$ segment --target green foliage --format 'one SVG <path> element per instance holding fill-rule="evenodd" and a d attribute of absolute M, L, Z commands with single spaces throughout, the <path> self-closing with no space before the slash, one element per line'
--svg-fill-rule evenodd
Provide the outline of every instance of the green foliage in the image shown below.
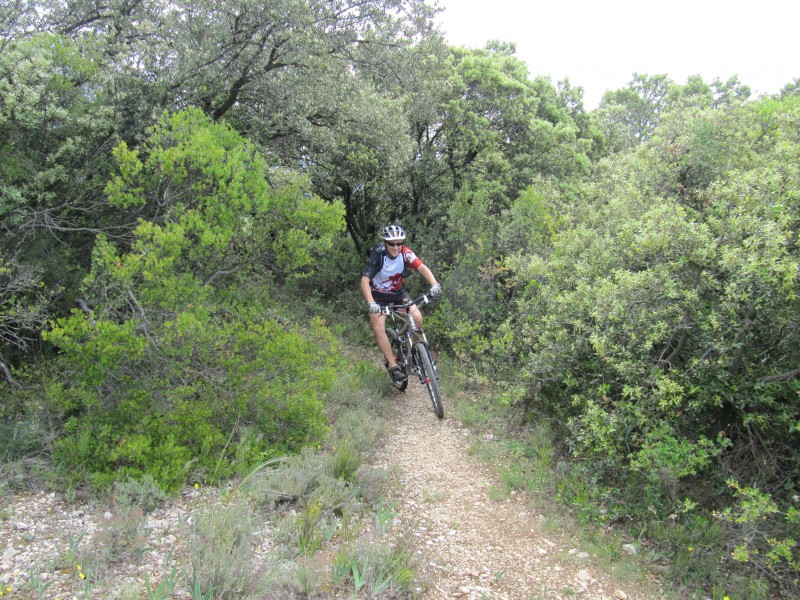
<path fill-rule="evenodd" d="M 192 532 L 191 554 L 190 558 L 191 572 L 189 579 L 192 583 L 194 597 L 213 593 L 214 599 L 251 598 L 263 598 L 271 588 L 274 575 L 270 570 L 270 565 L 262 566 L 256 562 L 254 552 L 260 520 L 247 502 L 241 501 L 227 505 L 223 511 L 210 507 L 197 520 Z"/>
<path fill-rule="evenodd" d="M 649 521 L 649 512 L 664 518 L 676 513 L 688 497 L 706 519 L 724 491 L 723 482 L 730 474 L 756 488 L 769 490 L 768 498 L 784 513 L 798 482 L 797 394 L 798 302 L 798 173 L 797 100 L 790 97 L 745 105 L 732 100 L 707 113 L 691 108 L 658 110 L 658 124 L 649 129 L 637 150 L 599 162 L 591 181 L 577 187 L 569 205 L 552 192 L 522 195 L 509 214 L 500 234 L 518 248 L 505 259 L 507 287 L 515 292 L 506 319 L 515 325 L 504 347 L 509 368 L 498 371 L 525 389 L 519 402 L 531 412 L 544 413 L 568 425 L 567 439 L 573 457 L 591 462 L 594 480 L 579 486 L 572 477 L 561 481 L 561 496 L 580 506 L 609 502 L 608 493 L 616 489 L 625 502 L 610 501 L 610 514 Z M 792 578 L 793 538 L 784 521 L 764 536 L 745 537 L 775 562 L 764 568 L 774 583 Z M 489 345 L 474 344 L 473 349 L 489 355 Z M 492 336 L 504 336 L 502 327 L 495 325 Z"/>
<path fill-rule="evenodd" d="M 359 544 L 343 546 L 337 553 L 332 567 L 334 584 L 345 589 L 351 589 L 356 596 L 365 593 L 370 597 L 378 597 L 382 594 L 407 594 L 411 592 L 415 576 L 412 546 L 406 541 L 402 539 L 399 543 L 389 546 L 374 544 Z"/>
<path fill-rule="evenodd" d="M 611 142 L 612 148 L 619 150 L 634 146 L 650 138 L 658 126 L 660 117 L 666 107 L 668 94 L 674 84 L 665 74 L 652 76 L 635 73 L 628 87 L 619 90 L 605 92 L 599 110 L 600 120 L 606 130 L 606 136 Z"/>
<path fill-rule="evenodd" d="M 121 173 L 109 186 L 112 204 L 161 204 L 164 209 L 159 221 L 140 221 L 133 248 L 126 253 L 101 236 L 93 254 L 93 269 L 84 284 L 94 310 L 55 320 L 45 338 L 60 349 L 60 369 L 71 377 L 47 384 L 47 407 L 63 418 L 64 434 L 54 443 L 54 457 L 72 485 L 86 481 L 105 488 L 116 479 L 151 474 L 164 490 L 176 490 L 192 476 L 213 481 L 235 474 L 242 464 L 254 464 L 319 441 L 326 428 L 321 397 L 332 384 L 337 342 L 318 321 L 300 327 L 277 322 L 265 293 L 273 271 L 290 271 L 285 277 L 300 277 L 315 253 L 330 245 L 340 226 L 338 209 L 304 193 L 299 183 L 275 174 L 284 184 L 274 188 L 266 184 L 264 163 L 250 145 L 224 126 L 212 124 L 192 110 L 157 126 L 146 148 L 147 161 L 120 146 Z"/>
<path fill-rule="evenodd" d="M 720 563 L 724 564 L 727 558 L 724 551 L 725 531 L 717 521 L 704 516 L 688 514 L 683 516 L 679 521 L 677 517 L 661 522 L 654 522 L 649 536 L 659 553 L 669 556 L 669 575 L 671 580 L 692 591 L 706 585 L 709 589 L 716 585 L 728 590 L 741 588 L 740 583 L 727 574 L 720 571 Z"/>
<path fill-rule="evenodd" d="M 325 523 L 321 520 L 323 516 L 323 504 L 321 500 L 317 499 L 316 501 L 310 502 L 302 509 L 296 519 L 291 524 L 292 533 L 297 536 L 297 546 L 300 553 L 304 555 L 311 555 L 317 552 L 322 546 L 322 544 L 330 538 L 330 534 L 326 532 Z"/>
<path fill-rule="evenodd" d="M 0 166 L 0 216 L 5 234 L 0 241 L 0 361 L 10 368 L 23 362 L 23 352 L 28 350 L 44 320 L 74 300 L 82 270 L 88 266 L 91 233 L 116 224 L 98 200 L 112 164 L 104 150 L 113 136 L 113 116 L 105 104 L 106 90 L 98 73 L 102 59 L 94 48 L 55 34 L 30 32 L 25 36 L 5 37 L 0 58 L 0 153 L 4 157 Z"/>
<path fill-rule="evenodd" d="M 352 483 L 355 479 L 358 469 L 361 465 L 362 460 L 359 454 L 351 442 L 347 441 L 335 449 L 335 454 L 332 466 L 332 474 L 336 479 L 340 479 L 347 483 Z"/>
<path fill-rule="evenodd" d="M 797 592 L 798 586 L 796 576 L 800 569 L 800 550 L 797 545 L 800 538 L 800 500 L 796 494 L 785 508 L 779 506 L 771 495 L 758 489 L 745 486 L 731 479 L 728 484 L 734 492 L 736 500 L 734 505 L 726 508 L 715 515 L 723 522 L 729 524 L 737 535 L 729 542 L 733 546 L 729 556 L 738 563 L 747 565 L 760 572 L 768 573 L 770 578 L 779 581 L 787 591 Z"/>
<path fill-rule="evenodd" d="M 62 348 L 62 366 L 77 375 L 68 383 L 50 386 L 47 399 L 51 408 L 65 416 L 65 435 L 56 442 L 54 457 L 71 476 L 79 479 L 90 473 L 93 481 L 102 488 L 115 478 L 151 473 L 163 488 L 173 490 L 184 484 L 192 471 L 200 477 L 212 480 L 231 475 L 235 467 L 232 440 L 239 438 L 247 427 L 255 426 L 259 437 L 240 460 L 257 462 L 286 451 L 294 451 L 319 439 L 326 426 L 318 394 L 326 390 L 331 372 L 321 346 L 298 331 L 285 330 L 272 321 L 243 321 L 233 325 L 213 319 L 195 322 L 196 313 L 183 315 L 188 326 L 165 324 L 163 335 L 149 340 L 133 333 L 135 322 L 105 331 L 90 327 L 84 315 L 76 315 L 54 327 L 50 338 Z M 321 329 L 319 342 L 332 343 Z M 167 352 L 152 352 L 152 342 Z M 203 326 L 204 336 L 194 328 Z"/>
<path fill-rule="evenodd" d="M 140 261 L 128 268 L 140 269 L 145 280 L 174 274 L 178 268 L 207 284 L 258 262 L 289 277 L 302 276 L 313 264 L 315 258 L 331 246 L 343 227 L 341 203 L 326 203 L 312 195 L 302 179 L 277 169 L 270 169 L 253 145 L 227 126 L 213 123 L 196 110 L 188 110 L 165 118 L 153 129 L 144 149 L 130 150 L 122 143 L 115 152 L 121 173 L 111 181 L 106 189 L 111 206 L 127 207 L 138 204 L 154 216 L 154 220 L 142 221 L 136 231 L 138 251 L 130 259 Z"/>
<path fill-rule="evenodd" d="M 132 479 L 116 482 L 114 486 L 114 499 L 121 506 L 126 508 L 139 507 L 146 514 L 161 506 L 166 502 L 167 498 L 163 491 L 158 486 L 153 476 L 147 472 L 140 480 Z"/>
<path fill-rule="evenodd" d="M 10 384 L 10 371 L 3 357 L 7 348 L 27 351 L 35 338 L 35 334 L 47 317 L 47 300 L 43 284 L 39 279 L 40 274 L 30 267 L 5 258 L 0 250 L 0 365 L 3 369 L 3 376 Z"/>

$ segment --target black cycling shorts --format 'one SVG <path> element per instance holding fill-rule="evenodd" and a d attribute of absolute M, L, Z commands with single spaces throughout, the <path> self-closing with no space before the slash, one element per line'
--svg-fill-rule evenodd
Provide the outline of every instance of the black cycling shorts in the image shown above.
<path fill-rule="evenodd" d="M 382 306 L 397 304 L 403 304 L 411 301 L 412 299 L 408 291 L 404 286 L 397 291 L 388 293 L 373 290 L 372 295 L 375 302 Z"/>

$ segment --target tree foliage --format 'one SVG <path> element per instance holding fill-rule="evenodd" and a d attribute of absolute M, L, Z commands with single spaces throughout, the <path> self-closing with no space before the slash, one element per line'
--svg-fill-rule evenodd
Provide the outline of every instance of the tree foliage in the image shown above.
<path fill-rule="evenodd" d="M 122 473 L 136 478 L 149 471 L 165 489 L 176 489 L 190 476 L 211 479 L 229 476 L 237 452 L 239 461 L 255 462 L 318 440 L 325 429 L 320 397 L 330 386 L 337 344 L 323 327 L 316 325 L 304 329 L 282 325 L 272 316 L 266 285 L 274 275 L 299 277 L 312 265 L 314 253 L 324 251 L 341 230 L 341 208 L 314 197 L 296 179 L 271 172 L 251 144 L 227 127 L 212 123 L 197 110 L 176 114 L 157 125 L 140 151 L 132 152 L 122 145 L 116 150 L 120 173 L 108 184 L 110 204 L 147 206 L 151 215 L 136 228 L 132 249 L 124 250 L 101 236 L 93 252 L 92 269 L 83 283 L 87 309 L 56 320 L 45 338 L 60 349 L 59 366 L 72 377 L 47 384 L 45 402 L 64 421 L 65 435 L 56 442 L 54 451 L 60 465 L 80 484 L 85 477 L 102 488 Z"/>
<path fill-rule="evenodd" d="M 762 489 L 791 505 L 798 473 L 798 326 L 799 257 L 798 252 L 798 103 L 792 97 L 782 101 L 768 99 L 742 107 L 723 106 L 713 111 L 683 110 L 662 115 L 659 127 L 638 149 L 600 162 L 593 179 L 581 189 L 582 201 L 567 207 L 555 201 L 549 209 L 561 217 L 549 242 L 532 232 L 526 236 L 532 245 L 514 258 L 515 307 L 510 317 L 517 325 L 513 348 L 518 357 L 519 381 L 531 406 L 558 416 L 568 428 L 573 453 L 586 458 L 615 485 L 644 490 L 638 501 L 665 516 L 676 512 L 687 497 L 711 506 L 726 477 Z M 537 217 L 512 227 L 542 225 L 549 220 Z M 529 219 L 525 213 L 513 213 L 514 218 Z"/>

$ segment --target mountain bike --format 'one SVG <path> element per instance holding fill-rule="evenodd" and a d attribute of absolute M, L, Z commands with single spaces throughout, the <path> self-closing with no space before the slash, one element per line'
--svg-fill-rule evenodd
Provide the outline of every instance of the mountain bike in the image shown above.
<path fill-rule="evenodd" d="M 424 331 L 417 326 L 410 313 L 410 308 L 415 305 L 422 306 L 428 304 L 431 299 L 425 295 L 404 304 L 389 305 L 382 307 L 382 313 L 387 315 L 386 326 L 386 331 L 398 366 L 407 377 L 401 382 L 393 381 L 394 387 L 403 392 L 407 387 L 409 379 L 412 373 L 418 376 L 420 383 L 427 387 L 436 416 L 441 419 L 444 415 L 442 400 L 438 385 L 439 375 Z"/>

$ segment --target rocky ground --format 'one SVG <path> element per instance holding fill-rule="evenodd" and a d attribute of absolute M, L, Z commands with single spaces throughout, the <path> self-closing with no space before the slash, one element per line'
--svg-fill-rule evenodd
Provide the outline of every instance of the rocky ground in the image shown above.
<path fill-rule="evenodd" d="M 544 516 L 535 512 L 522 494 L 512 494 L 506 498 L 496 492 L 500 484 L 493 472 L 469 453 L 471 434 L 452 419 L 437 420 L 433 413 L 425 389 L 412 382 L 404 397 L 398 399 L 397 416 L 381 453 L 381 460 L 396 473 L 391 492 L 403 533 L 414 537 L 420 556 L 424 579 L 431 583 L 421 597 L 433 600 L 458 598 L 515 600 L 583 598 L 589 600 L 657 599 L 663 597 L 654 584 L 649 590 L 641 582 L 621 581 L 599 567 L 594 558 L 582 549 L 579 540 L 543 527 Z"/>
<path fill-rule="evenodd" d="M 67 503 L 63 497 L 55 493 L 16 496 L 6 510 L 4 520 L 0 521 L 0 589 L 7 598 L 53 599 L 64 600 L 83 598 L 147 598 L 143 584 L 146 576 L 154 589 L 169 570 L 164 565 L 172 560 L 179 560 L 188 553 L 187 543 L 194 513 L 219 500 L 216 490 L 187 489 L 179 498 L 145 516 L 127 513 L 119 508 L 99 507 L 89 504 Z M 189 597 L 188 593 L 176 593 L 175 598 Z"/>
<path fill-rule="evenodd" d="M 568 534 L 544 527 L 544 517 L 533 510 L 522 494 L 498 495 L 499 484 L 491 469 L 469 454 L 471 434 L 450 418 L 439 421 L 433 414 L 425 389 L 413 382 L 405 394 L 396 393 L 395 411 L 387 438 L 370 463 L 392 473 L 388 503 L 393 506 L 392 535 L 410 537 L 416 550 L 421 579 L 426 583 L 419 596 L 423 599 L 518 599 L 655 600 L 663 597 L 657 587 L 640 578 L 635 581 L 617 579 Z M 5 598 L 46 598 L 50 599 L 135 597 L 148 598 L 142 588 L 145 574 L 154 585 L 165 576 L 165 563 L 185 555 L 194 512 L 216 501 L 216 490 L 187 489 L 178 499 L 138 520 L 107 508 L 68 503 L 56 493 L 16 496 L 0 509 L 0 591 Z M 90 549 L 110 547 L 114 544 L 131 544 L 140 549 L 136 560 L 121 564 L 116 559 L 100 577 L 88 571 L 106 563 Z M 266 554 L 271 543 L 269 525 L 265 524 L 263 547 L 256 551 Z M 173 597 L 190 597 L 183 590 Z"/>

